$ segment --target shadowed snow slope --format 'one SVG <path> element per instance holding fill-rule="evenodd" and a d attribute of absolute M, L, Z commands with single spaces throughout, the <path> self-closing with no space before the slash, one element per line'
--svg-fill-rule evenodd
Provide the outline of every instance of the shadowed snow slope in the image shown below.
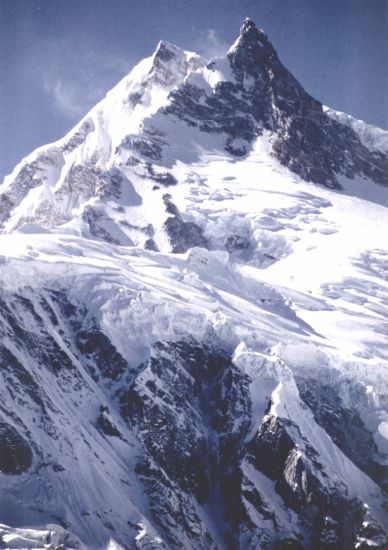
<path fill-rule="evenodd" d="M 266 35 L 245 19 L 239 37 L 226 56 L 209 61 L 161 41 L 152 57 L 141 62 L 62 140 L 39 149 L 22 161 L 0 187 L 0 450 L 0 546 L 6 548 L 152 549 L 320 549 L 387 548 L 388 376 L 388 250 L 385 239 L 388 222 L 388 159 L 385 132 L 324 107 L 309 95 L 281 63 Z"/>

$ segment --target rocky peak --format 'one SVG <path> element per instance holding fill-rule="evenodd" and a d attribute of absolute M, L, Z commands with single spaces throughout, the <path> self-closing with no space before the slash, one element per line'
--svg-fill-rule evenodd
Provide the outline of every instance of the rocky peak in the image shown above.
<path fill-rule="evenodd" d="M 150 73 L 159 84 L 170 87 L 182 81 L 190 70 L 194 70 L 206 63 L 198 55 L 191 52 L 187 52 L 175 45 L 166 41 L 160 41 L 153 55 L 153 61 Z"/>
<path fill-rule="evenodd" d="M 263 30 L 258 28 L 255 24 L 253 20 L 247 17 L 244 20 L 240 29 L 240 39 L 246 40 L 257 41 L 263 45 L 263 46 L 268 43 L 268 39 Z"/>
<path fill-rule="evenodd" d="M 154 56 L 154 61 L 168 62 L 169 61 L 177 56 L 177 53 L 182 52 L 180 48 L 166 41 L 161 40 L 158 44 L 155 51 Z"/>
<path fill-rule="evenodd" d="M 259 70 L 266 68 L 273 57 L 277 57 L 276 51 L 268 39 L 266 35 L 261 29 L 257 28 L 254 22 L 250 19 L 246 17 L 241 27 L 239 37 L 229 51 L 228 56 L 233 68 L 255 73 Z"/>
<path fill-rule="evenodd" d="M 388 161 L 385 152 L 370 149 L 361 141 L 357 132 L 327 115 L 320 102 L 311 97 L 282 63 L 267 36 L 251 19 L 244 19 L 237 40 L 226 55 L 209 63 L 195 53 L 186 51 L 166 41 L 160 41 L 153 55 L 142 62 L 108 94 L 106 99 L 61 142 L 42 148 L 20 164 L 0 192 L 0 231 L 13 230 L 27 222 L 52 227 L 75 221 L 82 211 L 82 227 L 86 235 L 121 244 L 150 245 L 150 239 L 160 247 L 167 233 L 173 251 L 182 252 L 191 246 L 215 246 L 190 218 L 170 213 L 162 198 L 159 204 L 166 216 L 163 226 L 151 235 L 153 205 L 146 206 L 141 192 L 133 195 L 134 204 L 122 204 L 132 180 L 138 180 L 156 188 L 176 186 L 182 181 L 173 168 L 177 161 L 197 161 L 194 151 L 219 147 L 235 160 L 244 160 L 256 145 L 259 138 L 263 139 L 275 160 L 304 180 L 339 189 L 341 178 L 363 177 L 388 187 Z M 228 252 L 249 251 L 247 239 L 228 235 L 225 241 Z M 139 223 L 128 222 L 126 208 L 138 208 Z M 108 192 L 117 202 L 114 213 L 106 214 Z M 86 203 L 93 198 L 99 200 L 98 205 Z"/>

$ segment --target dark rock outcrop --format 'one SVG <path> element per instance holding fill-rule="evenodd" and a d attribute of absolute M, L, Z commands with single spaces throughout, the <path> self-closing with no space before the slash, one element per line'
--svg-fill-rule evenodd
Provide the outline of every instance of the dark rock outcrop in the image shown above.
<path fill-rule="evenodd" d="M 3 422 L 0 422 L 0 473 L 12 475 L 18 475 L 27 471 L 31 467 L 33 455 L 30 447 L 27 441 L 18 432 L 15 428 Z"/>
<path fill-rule="evenodd" d="M 188 83 L 182 85 L 171 93 L 171 103 L 164 111 L 166 115 L 172 114 L 203 131 L 226 135 L 225 149 L 234 156 L 240 157 L 249 152 L 253 140 L 265 130 L 270 131 L 274 156 L 284 165 L 304 179 L 336 189 L 341 189 L 337 176 L 342 175 L 349 178 L 360 176 L 388 186 L 388 158 L 381 153 L 371 152 L 365 147 L 354 130 L 333 120 L 323 111 L 322 104 L 309 95 L 280 61 L 276 52 L 267 36 L 248 19 L 243 23 L 237 45 L 227 54 L 236 80 L 218 83 L 212 94 L 208 96 L 203 89 Z M 208 65 L 208 70 L 218 70 L 214 61 Z"/>
<path fill-rule="evenodd" d="M 184 220 L 175 204 L 172 203 L 170 194 L 165 194 L 163 198 L 167 213 L 170 214 L 164 224 L 165 229 L 169 237 L 171 244 L 173 253 L 185 253 L 189 248 L 196 247 L 209 248 L 207 240 L 204 236 L 201 228 L 195 223 Z"/>
<path fill-rule="evenodd" d="M 325 429 L 335 443 L 349 459 L 374 480 L 383 490 L 388 491 L 388 467 L 378 462 L 378 449 L 372 435 L 367 429 L 356 410 L 344 407 L 338 389 L 330 385 L 321 384 L 314 380 L 299 378 L 298 385 L 301 397 L 313 412 L 317 423 Z"/>

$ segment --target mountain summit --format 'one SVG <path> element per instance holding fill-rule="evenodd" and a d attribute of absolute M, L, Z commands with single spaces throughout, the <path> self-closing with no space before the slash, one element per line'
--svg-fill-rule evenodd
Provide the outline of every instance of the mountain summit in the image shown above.
<path fill-rule="evenodd" d="M 340 191 L 349 179 L 359 178 L 388 186 L 387 153 L 373 147 L 373 133 L 346 117 L 341 119 L 310 96 L 282 64 L 267 37 L 249 18 L 243 22 L 238 39 L 225 56 L 208 62 L 167 42 L 160 42 L 154 54 L 140 63 L 64 138 L 53 145 L 41 148 L 24 160 L 5 181 L 0 192 L 0 222 L 5 233 L 30 222 L 47 228 L 60 227 L 121 244 L 135 243 L 160 249 L 184 250 L 191 244 L 215 244 L 201 236 L 199 229 L 182 224 L 189 221 L 183 212 L 174 224 L 154 226 L 151 213 L 156 209 L 165 211 L 164 191 L 182 183 L 177 167 L 180 162 L 197 162 L 206 142 L 213 141 L 211 146 L 234 162 L 247 159 L 258 147 L 284 172 Z M 182 243 L 173 243 L 178 227 L 187 235 Z M 131 208 L 131 225 L 123 225 L 126 216 L 119 216 Z M 112 212 L 110 205 L 117 201 L 117 208 Z"/>
<path fill-rule="evenodd" d="M 235 43 L 224 56 L 209 60 L 163 41 L 99 102 L 63 139 L 32 152 L 0 186 L 0 548 L 104 550 L 284 550 L 347 550 L 388 547 L 388 384 L 387 380 L 388 254 L 386 235 L 388 220 L 388 133 L 328 108 L 310 96 L 283 65 L 266 35 L 247 18 Z"/>
<path fill-rule="evenodd" d="M 275 50 L 265 34 L 262 30 L 257 28 L 254 22 L 250 19 L 246 18 L 243 23 L 240 30 L 240 34 L 236 42 L 229 50 L 229 56 L 234 58 L 234 63 L 241 66 L 244 65 L 254 71 L 260 67 L 265 69 L 268 65 L 272 57 L 277 55 Z"/>

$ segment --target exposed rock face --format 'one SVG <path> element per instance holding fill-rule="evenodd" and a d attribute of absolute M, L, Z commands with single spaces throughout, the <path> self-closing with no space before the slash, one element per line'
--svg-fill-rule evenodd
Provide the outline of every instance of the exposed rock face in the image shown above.
<path fill-rule="evenodd" d="M 319 452 L 306 441 L 298 426 L 288 419 L 280 419 L 269 412 L 252 438 L 248 434 L 253 423 L 249 378 L 235 367 L 225 352 L 213 350 L 194 341 L 156 344 L 150 360 L 121 398 L 122 414 L 136 430 L 145 450 L 135 469 L 146 490 L 155 519 L 164 533 L 164 538 L 174 549 L 183 543 L 171 536 L 171 524 L 190 535 L 185 545 L 200 548 L 218 548 L 217 541 L 220 536 L 226 548 L 234 549 L 259 546 L 265 548 L 353 548 L 357 537 L 361 535 L 365 512 L 360 500 L 349 498 L 343 486 L 330 487 L 330 475 L 322 464 Z M 274 483 L 274 489 L 286 507 L 294 511 L 299 521 L 286 533 L 272 505 L 245 473 L 247 466 L 261 472 Z M 215 531 L 210 531 L 197 511 L 197 503 L 207 506 Z M 260 523 L 268 521 L 272 525 L 264 528 Z M 256 520 L 252 519 L 251 507 L 255 510 Z M 369 440 L 369 452 L 373 450 L 373 442 Z"/>
<path fill-rule="evenodd" d="M 337 389 L 329 385 L 321 385 L 311 380 L 301 380 L 298 382 L 302 399 L 306 402 L 313 412 L 318 424 L 322 426 L 340 448 L 356 465 L 370 476 L 387 492 L 388 487 L 387 470 L 379 461 L 379 455 L 377 447 L 372 435 L 368 430 L 356 410 L 347 408 L 341 405 L 341 397 Z"/>
<path fill-rule="evenodd" d="M 18 433 L 16 429 L 6 423 L 0 422 L 0 471 L 5 474 L 17 475 L 27 471 L 31 467 L 32 461 L 32 452 L 26 440 Z"/>
<path fill-rule="evenodd" d="M 171 195 L 165 194 L 163 198 L 166 209 L 169 215 L 164 225 L 172 246 L 172 251 L 176 253 L 185 253 L 189 248 L 198 247 L 208 248 L 208 243 L 200 227 L 194 223 L 183 220 L 181 214 L 175 205 L 171 202 Z"/>
<path fill-rule="evenodd" d="M 137 471 L 145 484 L 153 507 L 162 527 L 168 525 L 168 518 L 178 523 L 183 530 L 186 522 L 193 521 L 190 544 L 202 548 L 217 547 L 206 526 L 197 514 L 197 504 L 212 503 L 213 509 L 209 511 L 217 525 L 223 514 L 238 525 L 235 515 L 239 506 L 239 496 L 234 485 L 240 479 L 239 463 L 242 451 L 242 443 L 249 427 L 250 409 L 247 377 L 242 376 L 225 353 L 212 350 L 195 342 L 182 342 L 156 345 L 149 363 L 122 397 L 122 410 L 125 417 L 139 429 L 139 435 L 145 447 L 147 459 L 138 463 Z M 172 490 L 174 495 L 173 500 L 185 507 L 188 513 L 175 517 L 176 509 L 167 501 Z M 234 537 L 230 526 L 219 526 L 223 538 Z M 177 548 L 183 542 L 172 538 L 168 530 L 164 537 Z M 157 507 L 155 484 L 161 500 Z M 161 469 L 166 477 L 160 475 Z"/>
<path fill-rule="evenodd" d="M 384 154 L 371 152 L 365 147 L 352 129 L 339 124 L 324 113 L 320 102 L 311 97 L 280 61 L 274 48 L 263 31 L 259 30 L 251 20 L 247 19 L 242 26 L 239 39 L 227 55 L 234 75 L 234 81 L 220 82 L 210 97 L 204 90 L 190 84 L 185 84 L 171 93 L 172 103 L 164 112 L 174 114 L 183 119 L 190 125 L 196 126 L 203 131 L 226 134 L 225 149 L 234 156 L 244 156 L 249 150 L 254 139 L 266 130 L 272 133 L 273 153 L 280 162 L 304 179 L 336 189 L 340 188 L 337 176 L 342 175 L 351 178 L 358 174 L 384 185 L 388 185 L 388 160 Z M 210 63 L 207 67 L 209 71 L 217 71 L 217 63 Z"/>
<path fill-rule="evenodd" d="M 262 425 L 259 431 L 249 447 L 251 453 L 249 460 L 259 469 L 275 481 L 276 492 L 281 496 L 286 504 L 297 513 L 308 534 L 308 538 L 302 547 L 306 546 L 328 548 L 352 548 L 358 531 L 361 527 L 363 516 L 362 502 L 350 500 L 340 490 L 328 491 L 320 479 L 322 475 L 322 467 L 319 462 L 319 457 L 314 448 L 308 445 L 306 454 L 301 453 L 296 439 L 292 434 L 298 432 L 298 427 L 294 425 L 290 421 L 286 422 L 270 416 Z"/>

